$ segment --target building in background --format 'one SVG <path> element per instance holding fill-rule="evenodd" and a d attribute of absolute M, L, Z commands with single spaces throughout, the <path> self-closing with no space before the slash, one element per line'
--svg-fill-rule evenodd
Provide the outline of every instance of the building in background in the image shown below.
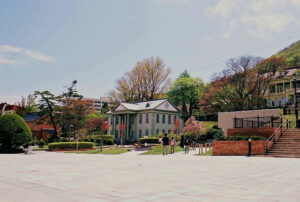
<path fill-rule="evenodd" d="M 270 84 L 265 93 L 265 98 L 267 99 L 268 105 L 268 106 L 273 108 L 276 107 L 285 107 L 290 106 L 294 104 L 294 96 L 295 92 L 294 88 L 296 84 L 297 92 L 297 94 L 300 93 L 300 65 L 295 67 L 286 68 L 284 69 L 276 72 L 273 77 L 273 80 Z M 296 82 L 294 82 L 293 75 L 295 75 L 295 73 L 299 75 Z"/>
<path fill-rule="evenodd" d="M 108 106 L 110 103 L 110 99 L 107 97 L 100 97 L 100 99 L 90 98 L 85 98 L 85 96 L 82 100 L 86 103 L 86 105 L 89 109 L 99 111 L 97 112 L 102 113 L 102 109 L 106 106 Z"/>
<path fill-rule="evenodd" d="M 42 116 L 38 115 L 40 114 L 36 112 L 32 113 L 27 113 L 23 118 L 31 130 L 34 139 L 40 140 L 41 139 L 46 140 L 50 138 L 54 133 L 54 128 L 50 121 L 50 119 L 48 115 Z M 57 126 L 58 133 L 60 133 L 60 128 L 61 127 Z"/>
<path fill-rule="evenodd" d="M 7 103 L 1 103 L 0 106 L 0 115 L 2 115 L 12 113 L 16 113 L 17 111 L 20 107 L 16 105 L 11 105 Z"/>
<path fill-rule="evenodd" d="M 156 100 L 143 102 L 129 103 L 122 103 L 117 106 L 115 110 L 107 113 L 109 124 L 110 122 L 110 127 L 108 132 L 114 136 L 116 141 L 120 143 L 121 137 L 121 132 L 120 127 L 122 123 L 123 127 L 125 124 L 124 134 L 123 138 L 125 142 L 136 142 L 140 138 L 145 136 L 156 135 L 167 133 L 170 134 L 175 128 L 174 124 L 174 120 L 180 120 L 180 132 L 182 128 L 183 121 L 180 117 L 180 113 L 178 109 L 171 103 L 166 99 L 162 99 L 160 100 Z"/>

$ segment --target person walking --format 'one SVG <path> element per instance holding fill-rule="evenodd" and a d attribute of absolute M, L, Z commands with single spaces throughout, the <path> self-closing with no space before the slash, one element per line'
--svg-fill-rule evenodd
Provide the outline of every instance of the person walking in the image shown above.
<path fill-rule="evenodd" d="M 168 139 L 167 134 L 164 134 L 164 137 L 162 138 L 163 146 L 163 155 L 167 155 L 168 153 L 169 137 Z"/>
<path fill-rule="evenodd" d="M 174 138 L 175 137 L 172 137 L 170 142 L 171 148 L 171 154 L 174 154 L 175 153 L 175 149 L 176 141 Z"/>
<path fill-rule="evenodd" d="M 185 139 L 184 144 L 185 150 L 185 154 L 188 154 L 189 152 L 190 140 L 188 135 Z"/>

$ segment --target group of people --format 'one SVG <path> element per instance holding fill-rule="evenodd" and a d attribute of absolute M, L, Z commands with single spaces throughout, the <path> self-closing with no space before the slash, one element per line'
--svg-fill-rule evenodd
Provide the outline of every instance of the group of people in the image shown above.
<path fill-rule="evenodd" d="M 168 147 L 170 144 L 171 148 L 171 154 L 174 154 L 175 152 L 176 140 L 172 136 L 170 140 L 166 133 L 164 136 L 161 141 L 163 145 L 163 155 L 167 155 L 168 153 Z M 196 145 L 196 141 L 189 138 L 189 136 L 184 137 L 184 135 L 181 135 L 180 143 L 180 147 L 182 148 L 186 155 L 187 154 L 189 153 L 190 146 L 194 147 L 192 148 L 194 149 Z"/>

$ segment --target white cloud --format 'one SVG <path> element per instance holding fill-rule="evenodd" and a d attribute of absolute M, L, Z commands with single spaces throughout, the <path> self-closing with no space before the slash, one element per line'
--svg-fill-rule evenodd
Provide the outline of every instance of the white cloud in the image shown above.
<path fill-rule="evenodd" d="M 0 66 L 1 64 L 12 65 L 19 65 L 22 63 L 20 61 L 14 60 L 9 59 L 4 57 L 0 55 Z"/>
<path fill-rule="evenodd" d="M 23 65 L 28 64 L 34 61 L 47 62 L 53 62 L 54 58 L 51 57 L 44 54 L 40 52 L 18 47 L 7 45 L 0 45 L 0 66 L 1 64 L 8 65 Z"/>
<path fill-rule="evenodd" d="M 279 32 L 283 31 L 288 24 L 294 19 L 293 17 L 289 15 L 279 14 L 260 14 L 262 15 L 252 16 L 246 15 L 242 17 L 241 21 L 249 25 L 254 28 L 253 29 L 249 31 L 252 35 L 263 38 L 268 37 L 266 36 L 269 32 L 276 31 L 274 32 Z"/>
<path fill-rule="evenodd" d="M 214 17 L 228 29 L 228 33 L 233 31 L 235 29 L 244 29 L 251 35 L 256 37 L 263 38 L 270 37 L 270 34 L 283 32 L 292 23 L 297 23 L 297 17 L 295 17 L 296 13 L 288 10 L 295 7 L 300 7 L 300 0 L 249 0 L 245 1 L 237 0 L 219 0 L 215 5 L 205 8 L 205 12 L 207 16 Z M 221 35 L 221 37 L 226 38 L 225 35 Z"/>
<path fill-rule="evenodd" d="M 45 62 L 52 62 L 55 60 L 52 57 L 45 55 L 39 52 L 28 50 L 24 50 L 25 55 L 26 55 L 31 58 L 34 59 Z"/>
<path fill-rule="evenodd" d="M 206 8 L 205 10 L 206 14 L 210 16 L 214 16 L 218 15 L 225 16 L 229 14 L 235 7 L 237 4 L 239 0 L 220 0 L 215 6 Z"/>

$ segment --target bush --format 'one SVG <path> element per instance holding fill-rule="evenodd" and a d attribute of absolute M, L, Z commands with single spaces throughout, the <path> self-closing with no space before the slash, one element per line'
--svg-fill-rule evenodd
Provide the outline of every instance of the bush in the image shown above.
<path fill-rule="evenodd" d="M 48 144 L 48 148 L 51 150 L 58 149 L 77 149 L 77 143 L 75 142 L 59 142 L 57 143 L 52 143 Z M 92 149 L 94 148 L 95 144 L 91 142 L 78 142 L 78 149 Z"/>
<path fill-rule="evenodd" d="M 138 142 L 141 144 L 146 144 L 144 143 L 153 144 L 159 144 L 159 138 L 157 137 L 150 137 L 146 138 L 139 138 Z"/>
<path fill-rule="evenodd" d="M 218 126 L 219 125 L 213 125 L 212 128 L 215 129 L 219 129 Z"/>
<path fill-rule="evenodd" d="M 61 138 L 61 142 L 68 142 L 70 141 L 66 138 Z"/>
<path fill-rule="evenodd" d="M 7 114 L 0 117 L 0 144 L 2 145 L 0 149 L 3 151 L 8 152 L 13 151 L 20 150 L 20 146 L 24 145 L 32 140 L 32 134 L 30 129 L 26 123 L 23 118 L 16 114 Z"/>
<path fill-rule="evenodd" d="M 231 136 L 224 138 L 225 137 L 221 138 L 216 139 L 220 141 L 222 140 L 223 141 L 248 141 L 249 139 L 254 140 L 265 140 L 268 138 L 261 136 Z"/>
<path fill-rule="evenodd" d="M 213 127 L 213 128 L 208 129 L 206 133 L 207 134 L 205 134 L 207 139 L 214 139 L 214 137 L 220 133 L 220 129 L 217 129 Z"/>
<path fill-rule="evenodd" d="M 38 142 L 38 146 L 41 148 L 43 148 L 46 144 L 47 143 L 43 140 L 41 140 Z"/>
<path fill-rule="evenodd" d="M 176 138 L 176 134 L 169 134 L 167 135 L 171 141 L 172 136 L 176 141 L 176 142 L 180 141 L 180 135 L 177 135 L 177 140 Z M 159 137 L 159 138 L 163 138 L 164 136 L 164 134 L 160 134 Z"/>
<path fill-rule="evenodd" d="M 89 142 L 96 142 L 99 146 L 101 141 L 101 136 L 99 135 L 94 135 L 92 136 L 87 136 L 83 138 L 80 139 L 80 141 Z M 113 145 L 114 143 L 114 139 L 113 135 L 103 135 L 103 144 L 106 145 Z"/>

